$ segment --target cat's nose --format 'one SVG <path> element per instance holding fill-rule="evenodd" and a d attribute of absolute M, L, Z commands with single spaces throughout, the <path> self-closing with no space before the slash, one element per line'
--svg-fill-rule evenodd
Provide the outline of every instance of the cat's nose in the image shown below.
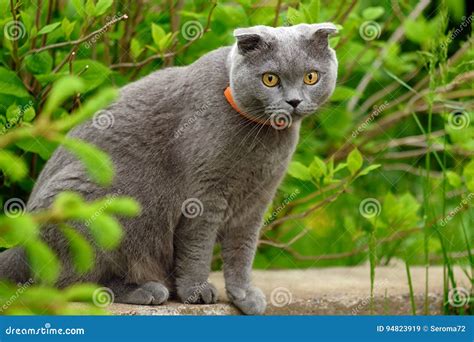
<path fill-rule="evenodd" d="M 294 100 L 285 101 L 289 104 L 294 108 L 295 108 L 303 101 L 298 99 L 292 99 Z"/>

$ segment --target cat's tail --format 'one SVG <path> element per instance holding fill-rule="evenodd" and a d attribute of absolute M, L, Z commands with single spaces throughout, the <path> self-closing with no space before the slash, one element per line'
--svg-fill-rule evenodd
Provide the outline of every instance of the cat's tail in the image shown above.
<path fill-rule="evenodd" d="M 17 248 L 12 248 L 0 253 L 0 281 L 5 280 L 16 283 L 22 283 L 31 282 L 31 273 L 27 258 L 25 252 L 23 248 L 15 247 Z"/>

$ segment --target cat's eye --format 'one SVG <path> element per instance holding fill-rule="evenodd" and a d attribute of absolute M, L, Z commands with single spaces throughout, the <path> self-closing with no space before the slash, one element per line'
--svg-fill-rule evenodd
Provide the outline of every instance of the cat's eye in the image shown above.
<path fill-rule="evenodd" d="M 304 83 L 308 85 L 312 85 L 316 84 L 319 78 L 318 76 L 318 72 L 316 71 L 312 71 L 307 73 L 304 75 Z"/>
<path fill-rule="evenodd" d="M 276 75 L 272 73 L 264 73 L 262 76 L 262 82 L 268 87 L 273 87 L 279 84 L 279 77 Z"/>

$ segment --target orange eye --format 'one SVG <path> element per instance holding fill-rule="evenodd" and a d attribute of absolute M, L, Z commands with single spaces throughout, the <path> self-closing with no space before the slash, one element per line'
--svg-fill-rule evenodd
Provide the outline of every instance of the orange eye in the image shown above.
<path fill-rule="evenodd" d="M 317 71 L 313 71 L 306 73 L 304 76 L 304 83 L 308 85 L 312 85 L 316 84 L 319 78 L 318 75 Z"/>
<path fill-rule="evenodd" d="M 266 87 L 273 87 L 279 84 L 279 77 L 276 75 L 272 73 L 264 73 L 262 77 L 262 81 Z"/>

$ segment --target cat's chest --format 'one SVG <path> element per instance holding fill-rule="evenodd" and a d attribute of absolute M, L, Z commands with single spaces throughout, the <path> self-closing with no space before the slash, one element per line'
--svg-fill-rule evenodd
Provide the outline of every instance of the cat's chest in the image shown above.
<path fill-rule="evenodd" d="M 229 197 L 230 201 L 238 205 L 239 202 L 246 201 L 261 200 L 266 201 L 271 200 L 276 188 L 285 174 L 296 145 L 296 139 L 293 135 L 272 140 L 268 139 L 264 139 L 256 140 L 248 144 L 244 144 L 233 150 L 234 156 L 225 159 L 225 165 L 222 169 L 226 191 Z"/>

